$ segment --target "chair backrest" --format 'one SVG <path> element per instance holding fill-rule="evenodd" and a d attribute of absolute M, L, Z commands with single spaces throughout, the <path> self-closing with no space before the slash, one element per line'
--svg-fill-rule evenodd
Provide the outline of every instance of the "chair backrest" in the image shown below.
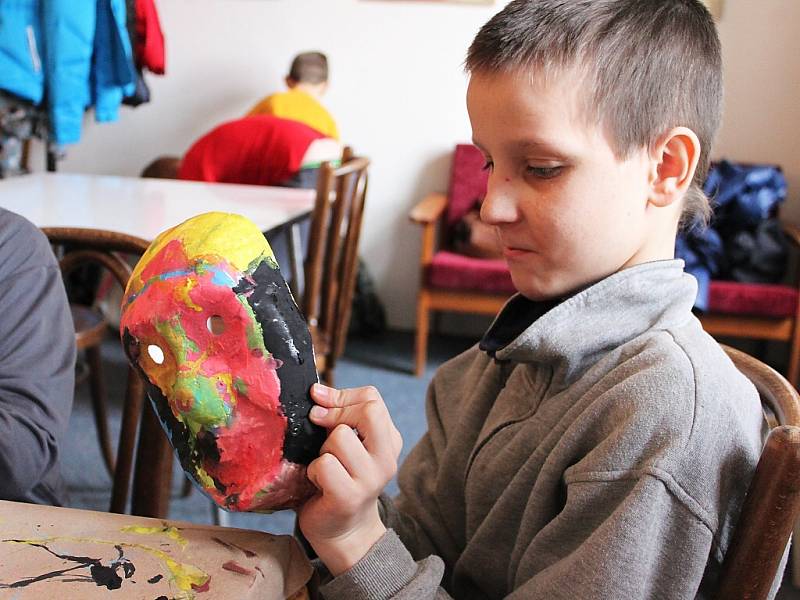
<path fill-rule="evenodd" d="M 800 399 L 797 392 L 782 375 L 756 359 L 740 351 L 722 346 L 740 371 L 752 381 L 759 393 L 767 416 L 774 415 L 779 425 L 770 431 L 748 491 L 722 567 L 717 598 L 728 600 L 745 599 L 758 600 L 768 598 L 800 510 Z"/>
<path fill-rule="evenodd" d="M 448 203 L 443 224 L 448 230 L 457 222 L 485 196 L 488 178 L 488 171 L 484 169 L 485 160 L 479 149 L 471 144 L 458 144 L 453 154 L 448 191 Z"/>
<path fill-rule="evenodd" d="M 171 467 L 172 455 L 165 435 L 159 433 L 160 427 L 152 410 L 143 410 L 144 386 L 139 375 L 129 366 L 112 489 L 110 512 L 125 513 L 134 469 L 136 473 L 130 510 L 134 515 L 165 517 L 167 508 L 161 495 L 153 494 L 161 491 L 158 482 L 160 472 L 156 467 L 164 469 Z M 84 264 L 94 264 L 105 268 L 124 289 L 131 274 L 131 266 L 119 253 L 141 256 L 150 243 L 140 238 L 115 232 L 95 229 L 50 227 L 41 229 L 54 247 L 70 249 L 59 259 L 63 274 Z M 146 423 L 150 439 L 142 441 L 145 431 Z M 137 451 L 137 433 L 140 440 Z"/>
<path fill-rule="evenodd" d="M 358 248 L 367 188 L 369 159 L 362 157 L 355 157 L 350 149 L 346 147 L 341 166 L 334 168 L 328 162 L 322 165 L 319 176 L 316 201 L 313 211 L 304 271 L 305 279 L 302 308 L 312 334 L 326 342 L 322 348 L 315 348 L 316 352 L 325 351 L 325 372 L 323 378 L 331 374 L 336 360 L 343 352 L 350 319 L 351 308 L 358 266 Z"/>

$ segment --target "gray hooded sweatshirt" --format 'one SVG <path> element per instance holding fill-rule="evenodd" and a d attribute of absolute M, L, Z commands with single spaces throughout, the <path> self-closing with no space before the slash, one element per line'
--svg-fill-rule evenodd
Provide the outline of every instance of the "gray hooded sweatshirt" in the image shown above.
<path fill-rule="evenodd" d="M 696 293 L 696 280 L 683 272 L 683 261 L 671 260 L 639 265 L 614 274 L 550 308 L 516 295 L 501 312 L 480 345 L 442 365 L 430 386 L 427 403 L 428 432 L 409 455 L 399 474 L 401 493 L 395 502 L 382 497 L 382 514 L 389 531 L 354 567 L 321 588 L 326 599 L 440 598 L 475 599 L 688 599 L 710 595 L 762 446 L 764 422 L 757 392 L 690 312 Z"/>

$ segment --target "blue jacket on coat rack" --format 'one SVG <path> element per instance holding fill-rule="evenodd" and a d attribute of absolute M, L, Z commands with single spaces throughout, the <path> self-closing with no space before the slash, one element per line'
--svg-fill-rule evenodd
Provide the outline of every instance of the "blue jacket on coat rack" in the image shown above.
<path fill-rule="evenodd" d="M 0 88 L 36 104 L 47 102 L 52 139 L 59 145 L 79 142 L 84 111 L 90 106 L 95 106 L 95 118 L 99 123 L 118 119 L 118 109 L 123 97 L 131 94 L 136 86 L 130 41 L 126 28 L 126 8 L 124 0 L 97 0 L 93 2 L 68 0 L 3 0 L 0 4 Z"/>

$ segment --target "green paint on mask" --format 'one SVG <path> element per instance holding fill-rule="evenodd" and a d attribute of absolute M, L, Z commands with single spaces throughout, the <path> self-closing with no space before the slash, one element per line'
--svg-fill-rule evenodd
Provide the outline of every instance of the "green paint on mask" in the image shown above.
<path fill-rule="evenodd" d="M 252 308 L 247 301 L 247 298 L 242 295 L 237 295 L 237 299 L 244 308 L 250 318 L 246 327 L 246 333 L 248 349 L 252 350 L 257 349 L 262 351 L 262 355 L 266 358 L 270 354 L 265 347 L 263 339 L 263 331 Z"/>
<path fill-rule="evenodd" d="M 177 355 L 176 357 L 179 364 L 188 361 L 188 352 L 198 353 L 199 349 L 197 345 L 194 341 L 187 337 L 185 330 L 180 322 L 179 318 L 176 316 L 166 321 L 160 321 L 156 322 L 155 327 L 157 331 L 168 343 L 172 351 Z"/>
<path fill-rule="evenodd" d="M 177 396 L 186 395 L 193 397 L 193 403 L 190 410 L 182 413 L 187 425 L 196 433 L 200 426 L 208 428 L 227 424 L 233 410 L 224 402 L 217 385 L 220 380 L 215 377 L 197 376 L 179 377 L 174 388 L 174 392 Z"/>

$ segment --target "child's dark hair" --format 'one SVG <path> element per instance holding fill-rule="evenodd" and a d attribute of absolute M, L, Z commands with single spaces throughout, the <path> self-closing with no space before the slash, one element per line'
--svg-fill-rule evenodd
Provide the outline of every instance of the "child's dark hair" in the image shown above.
<path fill-rule="evenodd" d="M 700 0 L 514 0 L 481 28 L 469 49 L 466 64 L 467 71 L 473 73 L 517 72 L 538 70 L 545 76 L 555 71 L 576 70 L 585 85 L 584 114 L 589 121 L 602 124 L 607 129 L 617 158 L 623 158 L 636 148 L 648 147 L 670 127 L 685 126 L 697 133 L 701 146 L 698 168 L 684 202 L 682 225 L 710 217 L 709 201 L 700 189 L 708 171 L 710 148 L 720 124 L 722 99 L 722 76 L 720 44 L 712 16 Z"/>
<path fill-rule="evenodd" d="M 177 179 L 180 168 L 181 158 L 174 156 L 163 156 L 154 160 L 145 167 L 141 172 L 140 177 L 145 178 L 154 178 Z"/>
<path fill-rule="evenodd" d="M 328 63 L 326 55 L 320 52 L 305 52 L 298 55 L 294 58 L 290 68 L 289 77 L 297 82 L 316 84 L 327 82 L 328 78 Z"/>

